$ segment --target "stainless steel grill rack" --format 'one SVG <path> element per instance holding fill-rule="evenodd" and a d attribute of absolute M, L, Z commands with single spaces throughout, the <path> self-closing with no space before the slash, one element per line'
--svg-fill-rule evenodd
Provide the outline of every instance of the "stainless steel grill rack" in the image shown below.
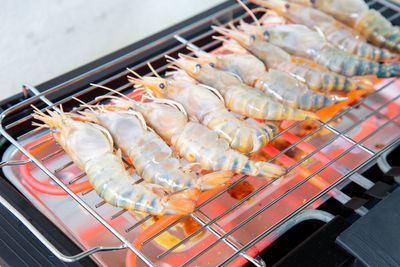
<path fill-rule="evenodd" d="M 344 108 L 328 121 L 318 121 L 319 126 L 301 138 L 296 139 L 286 148 L 272 156 L 268 161 L 276 160 L 293 148 L 308 142 L 321 130 L 328 130 L 332 137 L 310 151 L 305 157 L 291 165 L 287 170 L 294 171 L 305 165 L 306 161 L 313 158 L 340 141 L 348 144 L 342 151 L 333 157 L 326 157 L 324 163 L 307 172 L 302 179 L 291 185 L 287 190 L 265 203 L 243 220 L 228 229 L 219 222 L 224 219 L 270 188 L 278 179 L 263 183 L 255 190 L 219 214 L 212 214 L 204 210 L 215 201 L 223 197 L 227 191 L 250 177 L 244 176 L 240 177 L 231 185 L 219 191 L 198 206 L 192 214 L 175 221 L 162 230 L 144 241 L 143 246 L 148 244 L 163 233 L 169 230 L 189 216 L 201 225 L 200 228 L 157 256 L 155 260 L 161 260 L 204 230 L 214 237 L 213 241 L 183 263 L 188 266 L 210 250 L 216 251 L 216 247 L 223 242 L 233 251 L 218 264 L 225 265 L 240 256 L 258 266 L 265 266 L 264 262 L 251 251 L 252 247 L 268 236 L 278 236 L 299 221 L 311 218 L 328 221 L 333 217 L 329 214 L 315 210 L 305 210 L 320 199 L 329 195 L 344 204 L 351 199 L 340 190 L 340 185 L 350 180 L 369 190 L 374 184 L 357 172 L 377 160 L 380 156 L 400 143 L 399 125 L 400 113 L 388 115 L 387 108 L 400 103 L 400 94 L 389 89 L 399 82 L 397 78 L 382 82 L 380 87 L 373 93 L 360 99 L 352 105 Z M 51 140 L 46 139 L 27 149 L 22 145 L 24 141 L 35 136 L 45 135 L 39 128 L 15 138 L 8 133 L 9 129 L 31 119 L 31 115 L 5 125 L 4 120 L 10 115 L 40 100 L 57 111 L 57 106 L 71 102 L 72 97 L 78 97 L 96 90 L 96 87 L 90 86 L 68 97 L 52 103 L 48 98 L 66 86 L 70 81 L 39 93 L 32 86 L 25 85 L 23 90 L 29 90 L 36 95 L 2 112 L 0 119 L 0 133 L 28 158 L 26 160 L 2 162 L 1 167 L 13 165 L 34 164 L 59 186 L 90 215 L 110 231 L 121 243 L 116 246 L 98 246 L 73 256 L 63 255 L 49 242 L 14 208 L 0 195 L 0 202 L 18 218 L 50 250 L 60 259 L 66 261 L 74 261 L 99 251 L 108 250 L 130 249 L 145 263 L 149 265 L 156 264 L 146 253 L 138 250 L 132 245 L 132 239 L 127 239 L 127 234 L 152 218 L 152 216 L 146 216 L 122 231 L 113 227 L 111 222 L 124 214 L 127 210 L 121 210 L 106 218 L 96 210 L 105 204 L 104 200 L 93 205 L 88 203 L 84 199 L 91 189 L 82 192 L 81 196 L 73 192 L 56 174 L 73 165 L 72 162 L 67 161 L 52 171 L 43 162 L 64 153 L 55 146 L 52 152 L 40 158 L 30 153 L 31 150 Z M 261 232 L 245 241 L 235 236 L 246 224 L 251 224 L 258 216 L 329 168 L 336 169 L 341 177 L 333 180 L 318 191 Z M 189 27 L 172 34 L 177 39 L 184 44 L 169 49 L 165 54 L 174 55 L 184 50 L 187 44 L 208 51 L 220 46 L 220 41 L 210 39 L 214 32 L 210 30 L 187 40 L 183 36 L 187 35 L 194 27 Z M 117 91 L 127 93 L 133 90 L 125 78 L 125 83 L 115 82 L 121 80 L 129 73 L 124 70 L 102 80 L 97 84 L 106 85 L 118 84 Z M 358 108 L 368 111 L 346 128 L 331 126 L 332 121 L 359 115 Z M 355 139 L 352 133 L 369 121 L 376 118 L 380 122 L 375 129 Z M 356 150 L 369 156 L 349 167 L 339 161 Z M 368 142 L 384 132 L 389 127 L 392 133 L 385 137 L 383 148 L 374 147 Z M 162 54 L 153 57 L 150 61 L 161 74 L 167 67 Z M 368 1 L 369 6 L 383 4 L 378 10 L 383 13 L 392 10 L 399 11 L 398 7 L 388 4 L 384 1 Z M 230 14 L 241 7 L 235 6 L 207 19 L 208 22 Z M 285 136 L 302 123 L 296 122 L 282 130 L 274 139 Z M 130 67 L 144 75 L 148 72 L 144 62 Z M 81 173 L 68 180 L 68 184 L 73 184 L 85 177 L 85 173 Z M 364 206 L 354 210 L 361 216 L 368 212 Z M 91 71 L 98 72 L 114 64 L 117 60 Z M 400 13 L 394 13 L 388 18 L 393 20 L 398 18 Z M 151 49 L 154 43 L 142 49 Z M 246 14 L 235 18 L 236 22 Z M 385 93 L 390 90 L 390 99 Z M 94 104 L 94 98 L 87 103 Z M 126 56 L 133 57 L 136 52 Z M 83 77 L 76 77 L 76 81 Z"/>

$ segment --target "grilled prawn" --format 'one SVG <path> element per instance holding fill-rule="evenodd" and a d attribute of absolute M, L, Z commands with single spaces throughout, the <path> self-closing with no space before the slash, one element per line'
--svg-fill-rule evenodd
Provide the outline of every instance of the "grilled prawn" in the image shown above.
<path fill-rule="evenodd" d="M 173 214 L 186 214 L 192 212 L 195 206 L 198 195 L 198 190 L 191 188 L 168 196 L 161 186 L 152 184 L 134 184 L 133 180 L 124 166 L 120 156 L 113 152 L 113 141 L 108 131 L 104 128 L 98 125 L 91 123 L 73 120 L 63 113 L 59 114 L 48 110 L 49 116 L 38 110 L 37 109 L 34 118 L 43 121 L 51 130 L 53 137 L 62 147 L 78 167 L 85 171 L 91 184 L 98 195 L 108 203 L 115 206 L 133 211 L 140 211 L 156 215 Z"/>
<path fill-rule="evenodd" d="M 373 85 L 376 77 L 372 75 L 367 76 L 353 77 L 349 78 L 330 71 L 324 67 L 317 64 L 306 59 L 292 56 L 282 49 L 261 39 L 264 32 L 266 31 L 265 28 L 242 23 L 241 26 L 247 32 L 242 32 L 219 27 L 213 27 L 216 31 L 234 40 L 261 60 L 268 68 L 272 68 L 286 72 L 306 84 L 311 90 L 328 91 L 349 91 L 361 89 L 369 91 L 373 90 Z M 237 46 L 231 41 L 224 43 L 224 47 L 233 51 L 238 52 Z"/>
<path fill-rule="evenodd" d="M 178 60 L 175 64 L 182 68 L 190 75 L 201 82 L 219 89 L 223 95 L 234 95 L 237 90 L 250 91 L 253 87 L 258 89 L 278 101 L 293 108 L 297 108 L 305 110 L 316 109 L 332 105 L 347 98 L 338 97 L 335 95 L 323 95 L 310 90 L 295 78 L 284 72 L 278 71 L 271 69 L 267 72 L 264 64 L 254 56 L 250 55 L 237 55 L 233 54 L 219 55 L 213 55 L 198 51 L 194 51 L 198 58 L 180 55 L 186 59 Z M 209 65 L 205 65 L 202 63 L 211 63 L 219 68 L 225 67 L 223 71 L 214 68 Z M 235 75 L 239 76 L 247 85 L 243 84 Z M 215 60 L 209 61 L 207 58 Z"/>
<path fill-rule="evenodd" d="M 189 162 L 199 164 L 200 168 L 205 170 L 216 171 L 224 170 L 253 176 L 268 177 L 277 177 L 286 173 L 286 169 L 274 164 L 263 162 L 257 162 L 249 160 L 248 157 L 230 148 L 228 143 L 225 139 L 219 138 L 217 133 L 211 130 L 205 126 L 193 121 L 188 121 L 187 115 L 184 114 L 184 109 L 180 104 L 170 100 L 154 99 L 153 102 L 141 102 L 122 100 L 115 102 L 119 105 L 125 104 L 127 107 L 131 107 L 140 112 L 146 120 L 147 124 L 151 127 L 170 145 L 184 158 Z"/>
<path fill-rule="evenodd" d="M 82 113 L 87 118 L 94 121 L 107 129 L 112 136 L 118 148 L 120 148 L 123 154 L 129 156 L 138 174 L 148 183 L 156 184 L 162 186 L 166 192 L 176 192 L 188 188 L 197 188 L 201 190 L 206 190 L 221 186 L 230 180 L 231 173 L 226 172 L 209 174 L 197 179 L 193 172 L 190 173 L 183 170 L 179 159 L 174 156 L 171 148 L 155 133 L 148 128 L 141 114 L 132 110 L 125 110 L 114 105 L 111 107 L 103 107 L 99 106 L 99 110 L 86 111 Z M 113 111 L 108 110 L 112 107 Z"/>
<path fill-rule="evenodd" d="M 130 77 L 129 80 L 136 86 L 142 86 L 148 88 L 158 97 L 165 97 L 176 101 L 182 104 L 192 120 L 198 121 L 209 128 L 217 132 L 220 137 L 226 139 L 232 148 L 244 153 L 248 153 L 257 151 L 270 141 L 276 131 L 276 126 L 257 124 L 251 124 L 235 116 L 225 108 L 224 101 L 208 88 L 185 81 L 178 81 L 163 79 L 159 77 L 143 77 L 138 79 Z"/>
<path fill-rule="evenodd" d="M 369 9 L 368 5 L 362 0 L 318 0 L 314 1 L 306 0 L 291 0 L 291 2 L 295 2 L 300 4 L 312 6 L 334 16 L 337 19 L 348 25 L 363 35 L 372 43 L 378 46 L 386 48 L 396 53 L 400 53 L 400 28 L 391 24 L 390 22 L 377 11 L 373 9 Z"/>
<path fill-rule="evenodd" d="M 279 47 L 293 55 L 306 58 L 315 62 L 325 67 L 334 72 L 347 76 L 352 76 L 373 74 L 380 78 L 386 78 L 400 75 L 400 62 L 393 62 L 380 64 L 376 62 L 355 56 L 351 55 L 336 48 L 325 40 L 323 36 L 303 25 L 293 24 L 287 25 L 273 25 L 268 27 L 264 32 L 263 36 L 265 40 Z"/>
<path fill-rule="evenodd" d="M 310 28 L 317 28 L 322 31 L 326 39 L 336 47 L 344 51 L 366 59 L 377 61 L 389 61 L 398 57 L 386 49 L 377 47 L 373 45 L 366 43 L 363 39 L 357 38 L 357 32 L 348 26 L 341 23 L 331 16 L 317 9 L 297 4 L 282 0 L 251 0 L 252 2 L 271 9 L 290 20 L 293 23 L 305 25 Z"/>

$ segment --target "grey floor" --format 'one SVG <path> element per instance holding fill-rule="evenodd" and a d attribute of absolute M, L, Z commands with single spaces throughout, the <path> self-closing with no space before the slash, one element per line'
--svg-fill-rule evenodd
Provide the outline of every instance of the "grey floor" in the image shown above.
<path fill-rule="evenodd" d="M 25 83 L 36 85 L 116 50 L 168 27 L 220 3 L 225 0 L 204 0 L 198 1 L 186 0 L 65 0 L 2 0 L 0 11 L 0 31 L 1 35 L 0 44 L 0 99 L 3 99 L 21 90 L 21 85 Z"/>

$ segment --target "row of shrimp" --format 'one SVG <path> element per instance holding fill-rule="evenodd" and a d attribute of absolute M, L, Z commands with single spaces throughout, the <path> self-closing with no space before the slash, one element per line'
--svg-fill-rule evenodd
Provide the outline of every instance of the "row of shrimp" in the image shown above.
<path fill-rule="evenodd" d="M 306 25 L 283 24 L 262 26 L 257 20 L 255 25 L 242 22 L 236 28 L 232 23 L 230 28 L 212 27 L 222 34 L 225 48 L 236 53 L 228 54 L 212 54 L 201 51 L 192 50 L 194 56 L 180 54 L 178 59 L 167 57 L 174 71 L 168 74 L 173 78 L 163 78 L 151 68 L 156 77 L 143 77 L 133 71 L 128 80 L 137 88 L 143 89 L 148 93 L 142 102 L 124 97 L 111 97 L 112 105 L 85 106 L 87 110 L 77 113 L 69 113 L 35 110 L 34 118 L 45 123 L 40 126 L 50 128 L 55 141 L 60 144 L 76 165 L 85 171 L 91 184 L 99 196 L 112 205 L 126 209 L 157 215 L 172 214 L 187 214 L 193 211 L 201 191 L 219 187 L 231 183 L 234 173 L 269 178 L 278 178 L 286 173 L 286 168 L 267 162 L 250 160 L 247 154 L 256 152 L 273 139 L 279 128 L 275 121 L 290 120 L 311 120 L 319 118 L 313 111 L 332 105 L 347 98 L 335 94 L 359 89 L 371 91 L 376 77 L 395 77 L 400 70 L 397 62 L 378 63 L 398 59 L 393 45 L 385 45 L 381 37 L 379 45 L 391 50 L 375 47 L 365 42 L 372 36 L 362 37 L 366 29 L 359 25 L 359 20 L 365 21 L 364 11 L 360 11 L 360 17 L 354 25 L 346 21 L 347 26 L 338 22 L 332 17 L 312 8 L 303 1 L 253 0 L 258 4 L 268 7 L 292 22 Z M 122 157 L 128 158 L 143 182 L 135 181 L 123 163 Z M 381 33 L 389 28 L 375 27 L 375 35 L 379 33 L 391 42 L 397 38 Z M 312 1 L 315 7 L 322 9 L 326 6 Z M 349 39 L 345 42 L 340 41 L 339 34 Z M 373 18 L 371 23 L 378 23 L 381 18 Z M 330 5 L 335 7 L 334 0 L 329 0 Z M 306 27 L 315 27 L 316 31 Z"/>
<path fill-rule="evenodd" d="M 393 26 L 376 11 L 368 9 L 367 5 L 361 0 L 344 1 L 340 0 L 318 1 L 294 0 L 290 1 L 280 0 L 253 0 L 251 1 L 271 10 L 284 17 L 288 23 L 296 24 L 278 24 L 272 25 L 268 22 L 261 26 L 258 20 L 257 25 L 241 24 L 240 29 L 277 47 L 294 56 L 304 58 L 322 66 L 333 72 L 347 76 L 375 75 L 379 78 L 398 76 L 400 72 L 400 66 L 397 46 L 400 39 L 398 28 Z M 371 41 L 380 39 L 380 43 Z M 367 40 L 373 42 L 367 44 Z"/>
<path fill-rule="evenodd" d="M 230 183 L 234 173 L 270 178 L 275 178 L 285 174 L 287 169 L 274 164 L 250 160 L 246 155 L 236 150 L 247 146 L 251 150 L 259 150 L 276 132 L 277 128 L 273 123 L 260 127 L 243 124 L 221 111 L 220 117 L 203 114 L 212 125 L 218 125 L 226 118 L 231 121 L 219 126 L 220 130 L 213 130 L 196 121 L 190 120 L 186 111 L 179 103 L 166 99 L 149 98 L 147 102 L 142 102 L 114 97 L 111 105 L 84 106 L 88 109 L 77 114 L 47 111 L 48 114 L 36 109 L 34 118 L 43 122 L 40 126 L 50 128 L 53 138 L 66 152 L 77 166 L 86 172 L 88 179 L 98 195 L 109 204 L 129 210 L 139 211 L 155 215 L 174 214 L 187 214 L 193 211 L 201 191 L 219 187 Z M 145 182 L 137 184 L 122 162 L 122 156 L 129 158 L 136 172 Z M 220 137 L 218 133 L 232 131 L 232 140 Z"/>

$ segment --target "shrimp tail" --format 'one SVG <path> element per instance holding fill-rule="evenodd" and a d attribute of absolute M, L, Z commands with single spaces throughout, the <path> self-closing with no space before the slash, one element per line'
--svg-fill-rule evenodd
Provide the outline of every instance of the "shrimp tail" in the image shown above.
<path fill-rule="evenodd" d="M 372 92 L 374 91 L 373 87 L 376 82 L 377 78 L 376 75 L 365 75 L 363 76 L 353 76 L 352 78 L 356 83 L 358 87 L 357 89 L 359 89 L 364 90 L 368 92 Z"/>
<path fill-rule="evenodd" d="M 400 75 L 400 62 L 396 61 L 398 62 L 393 62 L 385 63 L 381 64 L 378 73 L 377 71 L 377 76 L 381 78 L 387 78 L 391 77 L 398 76 Z"/>
<path fill-rule="evenodd" d="M 378 12 L 375 10 L 371 9 L 365 13 L 355 26 L 355 29 L 363 34 L 372 43 L 378 46 L 386 48 L 396 53 L 400 53 L 400 44 L 398 41 L 400 38 L 400 34 L 398 28 L 394 26 L 384 17 Z"/>
<path fill-rule="evenodd" d="M 317 59 L 317 63 L 321 64 L 333 71 L 341 74 L 347 76 L 369 75 L 371 74 L 375 75 L 379 78 L 387 78 L 396 76 L 400 76 L 400 62 L 392 62 L 380 64 L 377 62 L 354 56 L 337 49 L 333 47 L 328 47 L 322 51 Z"/>
<path fill-rule="evenodd" d="M 197 183 L 202 191 L 216 188 L 227 184 L 231 181 L 232 177 L 235 174 L 231 171 L 219 171 L 215 172 L 204 175 L 197 180 Z"/>
<path fill-rule="evenodd" d="M 194 209 L 196 205 L 200 193 L 198 189 L 194 188 L 190 188 L 177 192 L 165 197 L 162 201 L 165 208 L 165 214 L 183 214 L 183 215 L 191 213 Z"/>

